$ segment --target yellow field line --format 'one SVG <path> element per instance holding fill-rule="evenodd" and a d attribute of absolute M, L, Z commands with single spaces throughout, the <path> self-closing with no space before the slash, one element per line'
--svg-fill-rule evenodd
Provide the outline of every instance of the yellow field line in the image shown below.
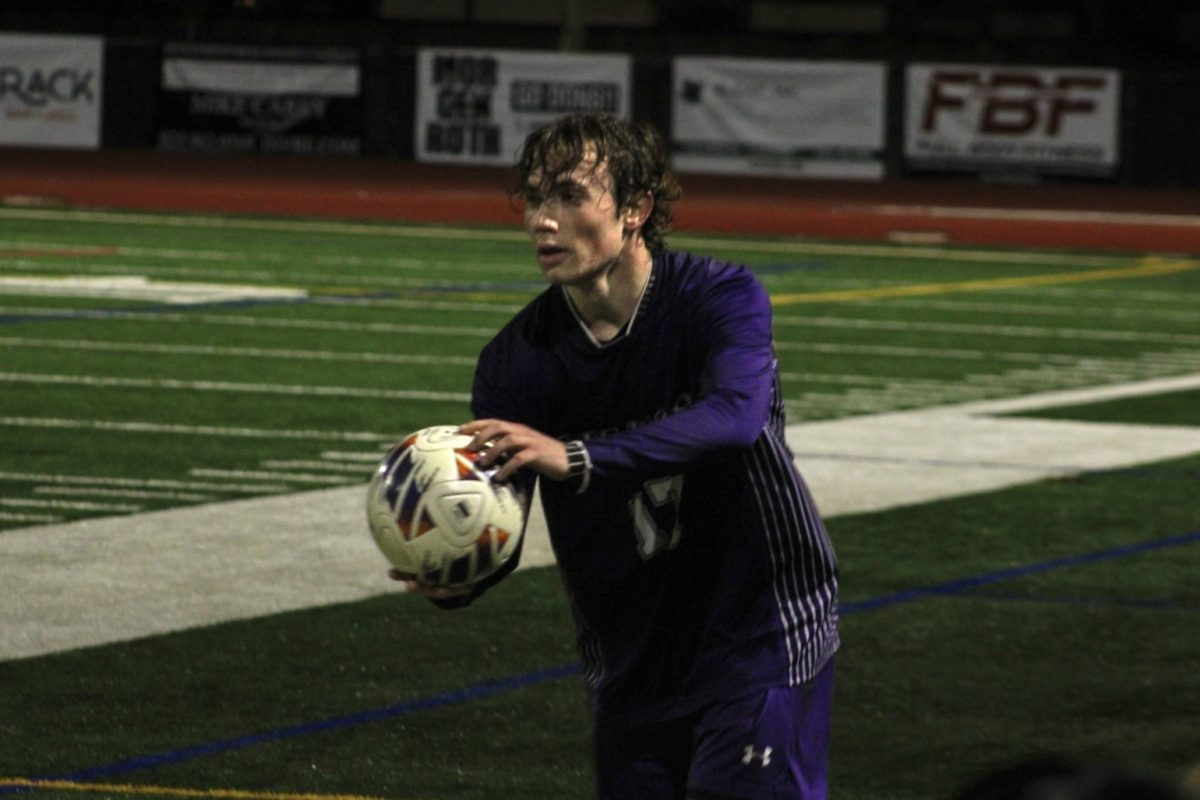
<path fill-rule="evenodd" d="M 1200 261 L 1181 260 L 1171 261 L 1157 257 L 1148 257 L 1140 260 L 1136 266 L 1027 276 L 911 285 L 850 290 L 773 295 L 771 299 L 774 305 L 788 305 L 804 303 L 839 302 L 854 300 L 895 298 L 1031 287 L 1062 284 L 1148 277 L 1200 269 Z"/>
<path fill-rule="evenodd" d="M 258 792 L 230 789 L 192 789 L 177 787 L 125 784 L 89 783 L 68 781 L 36 780 L 17 778 L 0 778 L 0 788 L 9 787 L 71 791 L 87 793 L 106 793 L 130 796 L 160 796 L 180 798 L 203 798 L 207 800 L 383 800 L 382 798 L 360 795 L 296 793 Z"/>

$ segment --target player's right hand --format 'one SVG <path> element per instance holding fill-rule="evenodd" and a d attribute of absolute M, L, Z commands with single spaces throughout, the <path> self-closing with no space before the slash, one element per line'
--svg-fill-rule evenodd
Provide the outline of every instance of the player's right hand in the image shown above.
<path fill-rule="evenodd" d="M 472 591 L 470 586 L 460 586 L 450 587 L 431 585 L 420 582 L 415 574 L 401 572 L 395 568 L 391 568 L 388 573 L 389 577 L 405 584 L 406 591 L 420 594 L 430 599 L 439 600 L 450 599 L 464 595 Z"/>

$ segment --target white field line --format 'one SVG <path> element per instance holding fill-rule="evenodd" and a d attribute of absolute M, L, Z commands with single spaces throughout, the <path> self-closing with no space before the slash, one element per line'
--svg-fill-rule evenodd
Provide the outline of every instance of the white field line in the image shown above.
<path fill-rule="evenodd" d="M 55 277 L 22 277 L 0 276 L 0 294 L 14 296 L 24 295 L 31 296 L 90 298 L 128 300 L 174 304 L 192 304 L 250 300 L 293 300 L 307 298 L 307 290 L 296 288 L 223 283 L 190 283 L 149 279 L 143 275 L 97 276 L 64 275 Z"/>
<path fill-rule="evenodd" d="M 208 261 L 234 264 L 275 263 L 294 265 L 297 259 L 294 253 L 276 252 L 259 248 L 227 250 L 136 247 L 137 246 L 117 246 L 106 252 L 82 253 L 81 257 L 96 259 L 119 257 L 143 257 L 158 260 Z M 521 271 L 529 274 L 534 263 L 472 262 L 463 260 L 336 255 L 320 254 L 305 254 L 305 260 L 332 266 L 371 267 L 382 267 L 390 269 L 432 271 L 452 268 L 456 269 L 473 268 L 493 273 L 497 271 Z M 0 240 L 0 260 L 10 257 L 3 255 L 3 250 L 16 251 L 18 258 L 43 253 L 52 258 L 80 249 L 81 245 L 59 242 L 16 240 Z M 235 274 L 243 274 L 239 268 Z"/>
<path fill-rule="evenodd" d="M 313 220 L 274 219 L 212 215 L 185 215 L 142 213 L 121 213 L 98 211 L 10 208 L 0 207 L 0 218 L 109 224 L 202 229 L 273 231 L 278 232 L 414 238 L 425 239 L 466 239 L 486 241 L 528 241 L 528 235 L 519 230 L 437 226 L 424 227 L 387 224 L 374 224 Z"/>
<path fill-rule="evenodd" d="M 0 506 L 89 511 L 97 511 L 119 513 L 131 513 L 143 510 L 142 505 L 124 504 L 101 503 L 82 501 L 42 500 L 31 498 L 0 498 Z"/>
<path fill-rule="evenodd" d="M 378 452 L 373 452 L 326 451 L 321 453 L 321 458 L 330 461 L 357 462 L 367 462 L 372 463 L 381 461 L 387 450 L 381 448 Z"/>
<path fill-rule="evenodd" d="M 940 206 L 926 205 L 880 204 L 845 206 L 850 210 L 888 215 L 921 216 L 936 218 L 979 219 L 989 220 L 1080 223 L 1089 224 L 1180 227 L 1200 227 L 1200 216 L 1179 214 L 1078 210 Z"/>
<path fill-rule="evenodd" d="M 369 475 L 371 467 L 358 464 L 351 464 L 317 460 L 268 460 L 261 462 L 261 466 L 269 470 L 308 470 L 327 471 L 333 473 L 351 473 L 357 475 Z M 374 460 L 381 460 L 382 455 Z"/>
<path fill-rule="evenodd" d="M 21 314 L 37 317 L 53 317 L 97 319 L 140 322 L 167 322 L 194 325 L 198 323 L 236 327 L 376 333 L 393 333 L 409 335 L 492 338 L 498 328 L 482 327 L 412 325 L 385 323 L 363 323 L 333 320 L 311 320 L 202 313 L 191 314 L 150 310 L 142 312 L 80 308 L 56 308 L 52 309 L 26 308 L 0 308 L 0 313 Z"/>
<path fill-rule="evenodd" d="M 187 502 L 202 502 L 214 499 L 212 494 L 208 494 L 130 489 L 111 489 L 95 487 L 53 485 L 55 486 L 35 486 L 33 490 L 34 494 L 43 495 L 101 497 L 152 500 L 157 499 Z"/>
<path fill-rule="evenodd" d="M 310 298 L 308 303 L 315 305 L 359 306 L 372 309 L 385 308 L 424 311 L 440 311 L 497 313 L 511 316 L 523 308 L 523 304 L 509 303 L 438 301 L 430 299 L 408 299 L 384 297 L 354 297 L 317 295 Z"/>
<path fill-rule="evenodd" d="M 931 322 L 827 317 L 775 316 L 775 324 L 791 327 L 814 327 L 907 332 L 923 332 L 1012 337 L 1085 340 L 1092 341 L 1148 342 L 1187 345 L 1200 345 L 1200 335 L 1102 329 L 1055 328 L 1009 325 L 938 323 Z"/>
<path fill-rule="evenodd" d="M 269 484 L 260 483 L 252 484 L 200 482 L 165 479 L 150 479 L 107 476 L 87 476 L 46 473 L 0 472 L 0 481 L 46 483 L 76 486 L 124 487 L 233 493 L 258 494 L 272 494 L 286 491 L 287 486 L 281 483 Z"/>
<path fill-rule="evenodd" d="M 0 521 L 23 522 L 38 524 L 47 524 L 61 522 L 63 518 L 59 516 L 46 514 L 29 514 L 0 511 Z"/>
<path fill-rule="evenodd" d="M 191 475 L 202 478 L 228 478 L 238 480 L 266 480 L 285 481 L 291 483 L 316 484 L 328 485 L 352 483 L 343 475 L 298 473 L 275 471 L 251 470 L 235 470 L 204 468 L 197 468 L 188 471 Z M 364 486 L 370 476 L 366 473 L 361 480 Z"/>
<path fill-rule="evenodd" d="M 0 583 L 10 591 L 0 609 L 0 658 L 18 658 L 211 624 L 397 592 L 364 526 L 362 486 L 347 487 L 63 524 L 12 529 L 0 536 Z M 787 437 L 824 516 L 831 518 L 989 491 L 1087 470 L 1125 468 L 1200 452 L 1200 429 L 979 416 L 1008 407 L 1006 401 L 792 425 Z M 1200 373 L 1175 381 L 1158 381 L 1072 393 L 1072 402 L 1087 402 L 1117 392 L 1129 397 L 1200 385 Z M 522 568 L 554 563 L 544 531 L 531 521 Z M 1035 406 L 1064 396 L 1052 394 L 1028 399 Z M 123 586 L 119 598 L 111 592 L 114 585 Z"/>
<path fill-rule="evenodd" d="M 467 357 L 423 355 L 417 354 L 264 348 L 161 344 L 138 342 L 105 341 L 74 339 L 56 339 L 0 336 L 0 346 L 114 352 L 121 352 L 272 359 L 401 364 L 432 364 L 460 366 L 474 366 L 476 359 Z"/>
<path fill-rule="evenodd" d="M 885 300 L 870 300 L 858 301 L 861 305 L 874 307 L 887 306 L 900 306 L 908 308 L 970 313 L 1006 313 L 1062 317 L 1067 316 L 1101 316 L 1107 318 L 1183 322 L 1200 324 L 1200 313 L 1182 311 L 1178 312 L 1158 309 L 1139 309 L 1105 306 L 1039 304 L 1011 302 L 987 302 L 963 300 L 937 300 L 902 298 L 892 298 Z"/>
<path fill-rule="evenodd" d="M 146 353 L 293 360 L 403 364 L 442 364 L 454 366 L 475 366 L 474 357 L 344 351 L 159 344 L 152 343 L 0 336 L 0 346 L 55 349 Z M 901 358 L 995 361 L 1008 361 L 1021 363 L 1070 365 L 1089 360 L 1088 357 L 1045 353 L 988 351 L 953 348 L 834 344 L 817 342 L 803 343 L 776 342 L 776 350 L 793 352 L 871 355 Z M 1183 351 L 1142 354 L 1141 358 L 1183 363 L 1194 363 L 1200 359 L 1200 353 Z"/>
<path fill-rule="evenodd" d="M 1010 414 L 1028 411 L 1091 403 L 1200 389 L 1200 374 L 1159 378 L 1132 383 L 1107 386 L 1092 386 L 1056 391 L 1021 397 L 998 399 L 976 404 L 968 404 L 961 407 L 962 412 L 970 414 Z"/>
<path fill-rule="evenodd" d="M 528 243 L 528 235 L 519 229 L 493 229 L 346 223 L 327 221 L 260 219 L 238 217 L 125 214 L 97 211 L 0 208 L 0 218 L 127 225 L 142 225 L 204 229 L 230 229 L 342 235 L 512 242 Z M 724 248 L 752 252 L 844 255 L 889 258 L 925 258 L 939 260 L 982 261 L 996 263 L 1033 263 L 1090 266 L 1125 264 L 1130 262 L 1129 257 L 1031 251 L 957 249 L 912 245 L 871 245 L 812 242 L 799 239 L 783 239 L 770 241 L 729 239 L 716 236 L 677 235 L 670 238 L 672 246 L 684 248 Z"/>
<path fill-rule="evenodd" d="M 779 315 L 774 318 L 776 325 L 790 327 L 810 327 L 966 334 L 1013 337 L 1105 341 L 1151 342 L 1187 345 L 1200 345 L 1200 335 L 1096 329 L 1076 329 L 1005 325 L 937 323 L 899 320 L 871 320 L 850 318 Z M 56 316 L 76 313 L 82 317 L 121 320 L 212 324 L 246 327 L 344 331 L 490 338 L 495 335 L 495 329 L 482 327 L 407 325 L 320 320 L 299 320 L 253 317 L 237 315 L 160 313 L 156 312 L 134 313 L 123 311 L 69 310 L 57 309 L 48 314 L 45 310 L 27 310 L 27 314 Z"/>
<path fill-rule="evenodd" d="M 182 266 L 161 267 L 116 263 L 92 264 L 69 259 L 41 258 L 36 259 L 0 257 L 0 262 L 6 269 L 42 273 L 54 270 L 68 274 L 147 276 L 170 278 L 186 277 L 196 279 L 226 280 L 235 277 L 245 280 L 277 281 L 281 276 L 267 271 L 243 271 L 206 269 Z M 351 273 L 327 273 L 291 270 L 286 278 L 293 283 L 326 284 L 341 286 L 391 287 L 452 290 L 469 287 L 495 277 L 497 272 L 480 263 L 475 268 L 482 277 L 450 280 L 382 275 L 364 276 Z M 460 264 L 453 267 L 455 276 L 470 270 L 467 264 Z"/>
<path fill-rule="evenodd" d="M 1194 298 L 1184 293 L 1159 290 L 1129 288 L 1121 282 L 1114 282 L 1105 287 L 1087 287 L 1069 288 L 1052 286 L 997 290 L 997 294 L 1008 292 L 1023 294 L 1036 294 L 1037 296 L 1060 297 L 1077 300 L 1084 299 L 1101 299 L 1109 302 L 1115 297 L 1128 301 L 1163 303 L 1189 308 L 1194 304 Z"/>
<path fill-rule="evenodd" d="M 190 425 L 102 420 L 73 419 L 45 417 L 0 416 L 0 426 L 19 427 L 51 428 L 73 430 L 95 430 L 158 435 L 179 435 L 222 436 L 245 438 L 286 439 L 298 439 L 326 441 L 393 442 L 396 435 L 368 432 L 279 429 L 225 426 Z"/>
<path fill-rule="evenodd" d="M 79 375 L 0 372 L 0 382 L 40 385 L 68 385 L 107 388 L 130 388 L 172 391 L 192 391 L 291 396 L 342 397 L 361 399 L 392 399 L 437 402 L 470 402 L 470 393 L 415 390 L 370 389 L 353 387 L 280 384 L 260 384 L 214 381 L 189 381 L 169 379 L 114 378 Z"/>

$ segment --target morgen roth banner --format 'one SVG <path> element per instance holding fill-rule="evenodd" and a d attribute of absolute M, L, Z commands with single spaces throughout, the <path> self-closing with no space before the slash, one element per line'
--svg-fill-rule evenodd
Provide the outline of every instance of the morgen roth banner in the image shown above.
<path fill-rule="evenodd" d="M 873 63 L 782 61 L 750 59 L 680 57 L 673 61 L 672 147 L 674 167 L 681 171 L 753 174 L 784 177 L 878 179 L 882 177 L 885 130 L 885 65 Z"/>
<path fill-rule="evenodd" d="M 627 55 L 586 55 L 498 50 L 452 49 L 423 49 L 418 52 L 418 81 L 415 141 L 418 161 L 512 165 L 527 134 L 558 116 L 576 112 L 604 112 L 629 117 L 631 58 Z"/>
<path fill-rule="evenodd" d="M 166 44 L 162 66 L 158 147 L 164 150 L 196 150 L 350 156 L 361 154 L 363 109 L 360 93 L 359 53 L 351 50 L 308 48 L 279 48 L 179 43 Z"/>
<path fill-rule="evenodd" d="M 94 149 L 99 147 L 102 98 L 102 67 L 103 41 L 96 37 L 68 36 L 50 36 L 0 33 L 0 145 Z"/>
<path fill-rule="evenodd" d="M 915 167 L 954 169 L 1005 166 L 1060 173 L 1103 174 L 1111 172 L 1119 162 L 1118 123 L 1120 116 L 1120 73 L 1112 70 L 947 64 L 913 64 L 906 70 L 905 160 Z"/>

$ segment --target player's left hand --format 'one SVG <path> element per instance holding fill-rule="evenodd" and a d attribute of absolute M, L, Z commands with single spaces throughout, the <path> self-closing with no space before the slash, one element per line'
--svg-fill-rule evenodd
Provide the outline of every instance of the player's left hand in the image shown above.
<path fill-rule="evenodd" d="M 484 467 L 491 467 L 506 457 L 494 477 L 501 481 L 506 480 L 522 467 L 528 467 L 553 480 L 564 480 L 568 475 L 568 461 L 566 448 L 563 442 L 522 424 L 495 419 L 473 420 L 459 427 L 460 432 L 474 437 L 468 448 L 481 453 L 479 464 Z"/>

